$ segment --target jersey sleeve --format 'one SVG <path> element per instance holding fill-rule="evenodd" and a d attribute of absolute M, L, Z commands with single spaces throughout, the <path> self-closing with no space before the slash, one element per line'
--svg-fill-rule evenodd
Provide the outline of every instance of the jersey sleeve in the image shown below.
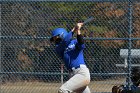
<path fill-rule="evenodd" d="M 77 35 L 77 41 L 76 48 L 81 50 L 85 48 L 84 40 L 82 35 Z"/>

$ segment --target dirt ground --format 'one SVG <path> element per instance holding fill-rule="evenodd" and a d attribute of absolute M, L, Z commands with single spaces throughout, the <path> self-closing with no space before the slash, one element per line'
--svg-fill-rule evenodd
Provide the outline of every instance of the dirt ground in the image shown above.
<path fill-rule="evenodd" d="M 35 81 L 37 82 L 21 82 L 11 83 L 1 84 L 0 89 L 1 87 L 1 91 L 0 93 L 57 93 L 57 91 L 61 85 L 61 83 L 53 83 L 39 82 Z M 95 81 L 91 81 L 90 85 L 89 86 L 91 90 L 92 93 L 104 93 L 111 92 L 112 87 L 113 85 L 117 85 L 121 84 L 125 82 L 125 79 L 115 79 L 117 80 L 112 79 L 114 80 L 109 80 Z"/>

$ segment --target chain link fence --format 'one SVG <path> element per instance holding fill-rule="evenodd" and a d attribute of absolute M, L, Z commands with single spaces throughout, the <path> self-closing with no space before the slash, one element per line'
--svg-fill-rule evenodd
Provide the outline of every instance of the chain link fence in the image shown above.
<path fill-rule="evenodd" d="M 103 0 L 105 1 L 96 0 L 40 0 L 1 0 L 0 9 L 0 44 L 0 93 L 57 93 L 57 91 L 61 85 L 61 83 L 65 82 L 69 77 L 68 72 L 63 65 L 63 61 L 58 58 L 54 52 L 54 45 L 49 42 L 49 38 L 53 29 L 57 27 L 63 27 L 70 31 L 74 26 L 78 22 L 80 22 L 91 16 L 94 16 L 94 21 L 84 26 L 82 30 L 82 34 L 84 35 L 86 46 L 84 53 L 86 63 L 90 70 L 91 76 L 91 82 L 89 87 L 93 93 L 105 93 L 111 92 L 112 86 L 118 84 L 131 84 L 130 76 L 132 65 L 139 66 L 140 62 L 139 54 L 133 54 L 138 56 L 136 57 L 132 57 L 131 49 L 140 49 L 140 2 L 136 0 L 130 1 L 132 0 Z M 128 49 L 127 58 L 122 57 L 120 54 L 120 49 Z"/>

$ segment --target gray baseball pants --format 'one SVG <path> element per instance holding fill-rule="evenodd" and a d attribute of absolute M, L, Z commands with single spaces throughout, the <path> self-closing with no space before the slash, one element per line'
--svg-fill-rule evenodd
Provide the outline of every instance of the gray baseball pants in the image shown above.
<path fill-rule="evenodd" d="M 66 82 L 61 86 L 58 92 L 59 93 L 91 93 L 89 88 L 88 85 L 90 82 L 90 76 L 89 69 L 84 65 L 80 65 L 80 68 L 74 69 L 73 67 L 73 76 Z"/>

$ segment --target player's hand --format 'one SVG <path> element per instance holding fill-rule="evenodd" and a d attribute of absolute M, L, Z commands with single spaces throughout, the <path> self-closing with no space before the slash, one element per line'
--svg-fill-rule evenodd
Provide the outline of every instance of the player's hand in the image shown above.
<path fill-rule="evenodd" d="M 82 34 L 81 33 L 81 31 L 80 30 L 83 25 L 83 23 L 77 23 L 77 29 L 78 27 L 77 34 L 78 35 Z"/>
<path fill-rule="evenodd" d="M 83 23 L 77 23 L 77 27 L 79 31 L 83 25 Z"/>
<path fill-rule="evenodd" d="M 81 29 L 81 28 L 83 25 L 83 23 L 77 23 L 76 25 L 72 30 L 72 32 L 76 32 Z"/>

